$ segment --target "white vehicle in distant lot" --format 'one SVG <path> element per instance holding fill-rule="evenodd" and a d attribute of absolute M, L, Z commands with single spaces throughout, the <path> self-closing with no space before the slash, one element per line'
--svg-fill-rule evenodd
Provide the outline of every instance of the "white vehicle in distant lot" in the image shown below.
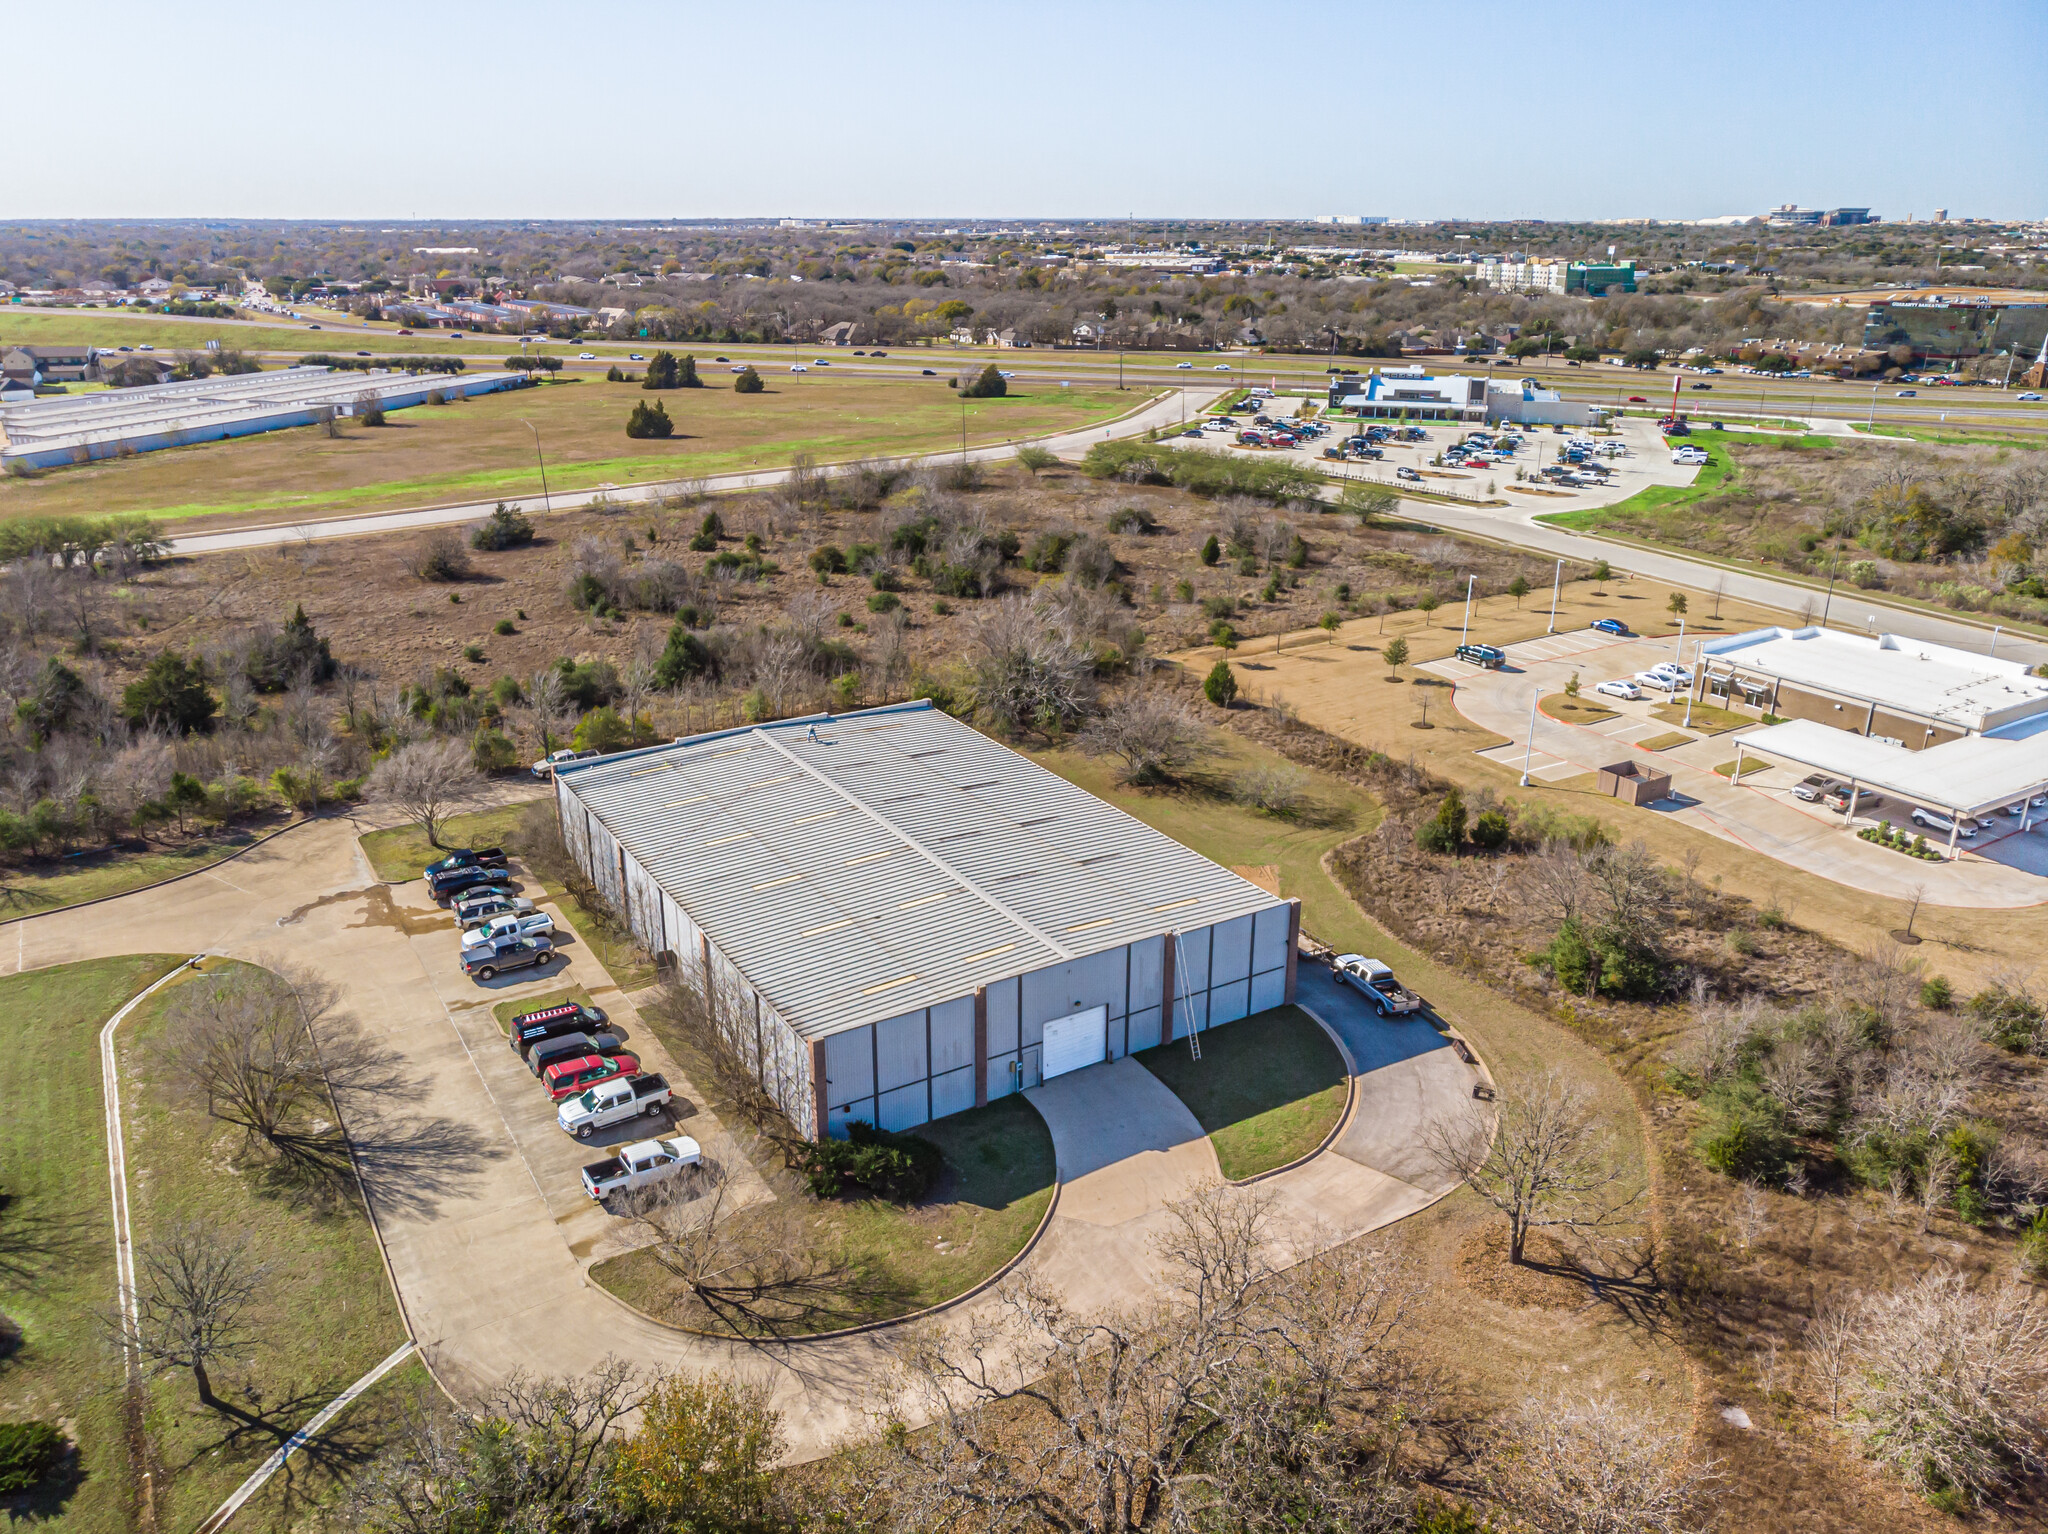
<path fill-rule="evenodd" d="M 535 911 L 523 913 L 505 913 L 489 918 L 482 924 L 462 933 L 461 944 L 465 948 L 509 938 L 528 937 L 552 934 L 555 925 L 549 913 Z"/>
<path fill-rule="evenodd" d="M 595 360 L 595 354 L 586 351 L 579 353 L 579 360 Z"/>
<path fill-rule="evenodd" d="M 1945 833 L 1955 830 L 1956 823 L 1947 812 L 1917 806 L 1910 812 L 1912 821 L 1925 828 Z M 1978 834 L 1980 827 L 1977 821 L 1969 817 L 1962 817 L 1959 835 L 1965 838 L 1971 838 Z"/>
<path fill-rule="evenodd" d="M 1211 369 L 1215 371 L 1222 371 L 1227 372 L 1231 370 L 1229 364 L 1217 364 Z"/>
<path fill-rule="evenodd" d="M 1613 679 L 1596 684 L 1594 691 L 1599 694 L 1630 700 L 1636 700 L 1642 697 L 1642 689 L 1633 681 L 1625 679 Z"/>
<path fill-rule="evenodd" d="M 789 368 L 789 372 L 794 373 L 808 373 L 808 367 L 802 364 L 792 364 Z"/>
<path fill-rule="evenodd" d="M 701 1162 L 701 1149 L 695 1140 L 687 1136 L 635 1142 L 624 1147 L 613 1157 L 584 1167 L 580 1176 L 590 1198 L 601 1202 L 615 1194 L 644 1187 L 672 1176 Z"/>
<path fill-rule="evenodd" d="M 530 770 L 532 777 L 544 779 L 551 778 L 557 765 L 563 763 L 596 756 L 600 753 L 593 750 L 578 750 L 565 748 L 551 753 L 545 758 L 532 764 Z"/>
<path fill-rule="evenodd" d="M 1688 446 L 1677 449 L 1671 454 L 1671 462 L 1676 465 L 1691 466 L 1700 466 L 1709 462 L 1709 455 L 1702 449 Z"/>
<path fill-rule="evenodd" d="M 1638 686 L 1656 691 L 1674 692 L 1683 685 L 1674 677 L 1659 669 L 1651 669 L 1636 673 L 1633 679 Z"/>
<path fill-rule="evenodd" d="M 2027 812 L 2029 805 L 2027 800 L 2023 799 L 2006 807 L 2006 812 L 2011 818 L 2018 819 L 2023 817 Z M 2034 796 L 2031 803 L 2035 810 L 2048 809 L 2048 794 Z"/>

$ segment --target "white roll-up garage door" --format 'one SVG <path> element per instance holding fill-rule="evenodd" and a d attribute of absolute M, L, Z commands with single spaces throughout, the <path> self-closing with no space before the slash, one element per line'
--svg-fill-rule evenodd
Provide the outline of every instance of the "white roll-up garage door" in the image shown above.
<path fill-rule="evenodd" d="M 1097 1006 L 1091 1009 L 1047 1022 L 1044 1027 L 1041 1057 L 1041 1078 L 1047 1080 L 1070 1071 L 1101 1062 L 1106 1058 L 1107 1006 Z"/>

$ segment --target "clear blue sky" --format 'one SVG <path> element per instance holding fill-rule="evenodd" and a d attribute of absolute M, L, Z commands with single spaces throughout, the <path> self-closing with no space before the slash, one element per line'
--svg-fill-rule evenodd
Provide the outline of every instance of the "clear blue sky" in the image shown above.
<path fill-rule="evenodd" d="M 2048 53 L 2048 5 L 2039 0 L 1599 4 L 1438 0 L 1297 5 L 1034 0 L 1029 3 L 617 3 L 613 0 L 163 6 L 82 1 L 8 8 L 0 32 L 25 98 L 0 167 L 0 217 L 617 218 L 696 216 L 1236 216 L 1701 217 L 1777 205 L 1868 205 L 1884 215 L 2038 217 L 2048 212 L 2048 111 L 2038 77 Z"/>

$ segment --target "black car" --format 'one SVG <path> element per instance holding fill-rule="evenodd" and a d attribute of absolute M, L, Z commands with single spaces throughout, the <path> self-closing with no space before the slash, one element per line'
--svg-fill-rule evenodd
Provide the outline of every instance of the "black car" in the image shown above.
<path fill-rule="evenodd" d="M 572 1002 L 537 1010 L 515 1017 L 509 1026 L 509 1046 L 522 1056 L 538 1042 L 568 1034 L 595 1032 L 609 1021 L 601 1009 Z"/>
<path fill-rule="evenodd" d="M 594 1034 L 575 1032 L 558 1035 L 538 1042 L 530 1047 L 525 1056 L 529 1069 L 536 1078 L 543 1076 L 548 1065 L 561 1060 L 616 1052 L 622 1048 L 622 1040 L 608 1031 Z"/>
<path fill-rule="evenodd" d="M 929 368 L 921 369 L 921 376 L 936 376 L 935 370 Z"/>
<path fill-rule="evenodd" d="M 1495 646 L 1468 643 L 1457 646 L 1454 651 L 1454 658 L 1478 665 L 1484 669 L 1503 669 L 1506 657 L 1503 650 Z"/>
<path fill-rule="evenodd" d="M 444 857 L 426 866 L 422 874 L 429 876 L 459 867 L 504 868 L 508 860 L 502 848 L 492 847 L 481 849 L 450 849 Z"/>
<path fill-rule="evenodd" d="M 491 869 L 476 865 L 465 865 L 427 875 L 428 890 L 436 900 L 445 901 L 460 893 L 488 887 L 507 894 L 511 893 L 514 884 L 503 870 Z"/>

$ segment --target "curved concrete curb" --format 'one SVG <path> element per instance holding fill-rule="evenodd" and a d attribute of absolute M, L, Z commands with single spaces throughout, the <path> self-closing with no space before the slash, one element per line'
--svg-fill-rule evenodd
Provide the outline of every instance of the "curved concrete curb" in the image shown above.
<path fill-rule="evenodd" d="M 1359 1106 L 1359 1074 L 1356 1062 L 1342 1038 L 1312 1009 L 1297 1000 L 1292 1004 L 1317 1023 L 1336 1047 L 1347 1070 L 1347 1097 L 1344 1109 L 1331 1129 L 1314 1149 L 1290 1162 L 1237 1180 L 1225 1179 L 1228 1185 L 1238 1187 L 1249 1186 L 1294 1170 L 1320 1157 L 1333 1146 L 1349 1127 Z"/>
<path fill-rule="evenodd" d="M 98 905 L 159 889 L 197 876 L 235 860 L 276 838 L 308 824 L 334 817 L 316 814 L 292 821 L 223 856 L 201 866 L 146 884 L 111 894 L 68 903 L 0 920 L 0 927 L 85 909 Z"/>
<path fill-rule="evenodd" d="M 630 1303 L 584 1273 L 586 1284 L 616 1304 L 649 1323 L 675 1333 L 749 1347 L 792 1346 L 842 1339 L 911 1324 L 955 1308 L 988 1290 L 1012 1273 L 1039 1245 L 1057 1212 L 1063 1182 L 1056 1179 L 1047 1209 L 1026 1243 L 1003 1265 L 961 1293 L 917 1311 L 834 1330 L 781 1338 L 748 1338 L 686 1326 L 661 1319 Z"/>

